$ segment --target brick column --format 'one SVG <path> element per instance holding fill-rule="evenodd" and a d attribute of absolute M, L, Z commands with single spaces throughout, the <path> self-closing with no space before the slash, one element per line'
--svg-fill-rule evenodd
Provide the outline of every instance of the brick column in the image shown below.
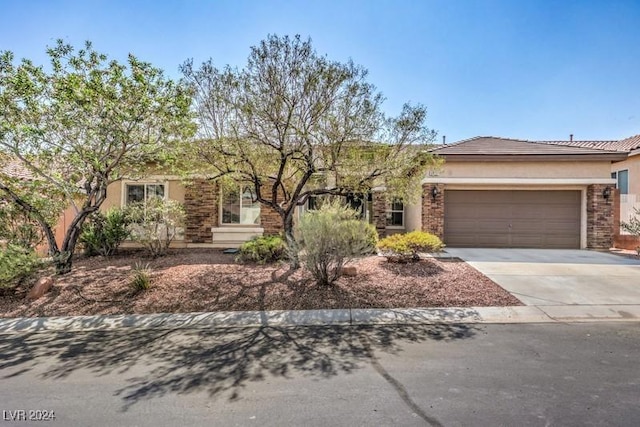
<path fill-rule="evenodd" d="M 444 184 L 423 184 L 422 191 L 422 230 L 434 234 L 443 240 L 444 234 Z M 438 194 L 434 199 L 432 195 L 432 190 L 434 187 L 438 189 Z"/>
<path fill-rule="evenodd" d="M 273 209 L 265 205 L 261 204 L 260 209 L 260 225 L 264 230 L 263 235 L 277 235 L 284 231 L 284 228 L 281 216 Z M 262 196 L 267 199 L 271 199 L 272 189 L 270 185 L 265 185 L 261 188 Z M 278 192 L 276 201 L 279 203 L 283 201 L 284 197 L 280 190 Z"/>
<path fill-rule="evenodd" d="M 282 217 L 273 209 L 264 205 L 261 205 L 260 218 L 260 223 L 264 230 L 264 235 L 276 235 L 282 232 L 283 228 Z"/>
<path fill-rule="evenodd" d="M 385 237 L 386 233 L 386 226 L 387 220 L 386 216 L 387 210 L 387 203 L 385 193 L 381 191 L 373 191 L 372 194 L 372 222 L 376 229 L 380 238 Z"/>
<path fill-rule="evenodd" d="M 207 180 L 195 180 L 189 185 L 185 187 L 185 200 L 184 204 L 186 216 L 185 241 L 191 243 L 208 243 L 212 242 L 212 233 L 211 228 L 218 226 L 218 214 L 219 206 L 218 202 L 219 190 L 217 183 Z"/>
<path fill-rule="evenodd" d="M 613 245 L 614 227 L 614 210 L 616 202 L 616 197 L 614 189 L 611 185 L 603 184 L 595 184 L 587 186 L 587 248 L 594 249 L 608 249 Z M 608 199 L 604 199 L 603 192 L 608 186 L 611 190 L 611 194 Z"/>

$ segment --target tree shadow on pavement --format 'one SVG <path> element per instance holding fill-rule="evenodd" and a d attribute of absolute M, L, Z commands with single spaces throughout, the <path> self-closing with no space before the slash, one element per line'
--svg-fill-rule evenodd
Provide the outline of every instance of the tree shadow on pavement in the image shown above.
<path fill-rule="evenodd" d="M 473 338 L 477 329 L 472 325 L 438 324 L 432 325 L 328 326 L 271 327 L 151 330 L 119 330 L 84 332 L 54 332 L 7 335 L 0 338 L 0 379 L 15 377 L 35 369 L 39 372 L 45 366 L 41 377 L 51 380 L 64 378 L 79 370 L 86 370 L 97 376 L 116 374 L 125 375 L 131 370 L 137 375 L 123 378 L 124 385 L 115 393 L 123 399 L 124 411 L 139 401 L 174 394 L 205 392 L 212 396 L 221 396 L 233 400 L 239 397 L 247 383 L 271 377 L 293 378 L 293 374 L 327 378 L 354 371 L 366 365 L 376 362 L 375 352 L 401 353 L 403 344 L 433 340 L 456 340 Z M 133 367 L 144 367 L 144 374 L 140 374 L 140 370 Z"/>

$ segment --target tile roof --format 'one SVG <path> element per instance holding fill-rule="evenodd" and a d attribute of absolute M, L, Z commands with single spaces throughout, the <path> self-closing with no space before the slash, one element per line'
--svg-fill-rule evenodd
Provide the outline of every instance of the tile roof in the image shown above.
<path fill-rule="evenodd" d="M 534 141 L 487 136 L 481 136 L 437 147 L 431 150 L 439 155 L 574 155 L 597 154 L 615 154 L 620 152 L 617 150 L 610 150 L 592 147 L 585 147 L 574 145 L 545 143 Z"/>
<path fill-rule="evenodd" d="M 9 177 L 25 180 L 30 180 L 34 179 L 34 176 L 30 170 L 26 168 L 22 162 L 15 160 L 9 160 L 7 163 L 3 164 L 0 163 L 0 175 L 5 175 Z"/>
<path fill-rule="evenodd" d="M 569 141 L 536 141 L 540 143 L 558 145 L 564 145 L 588 148 L 593 148 L 612 151 L 628 152 L 638 148 L 640 148 L 640 135 L 636 135 L 622 140 L 600 141 L 579 141 L 575 140 Z"/>

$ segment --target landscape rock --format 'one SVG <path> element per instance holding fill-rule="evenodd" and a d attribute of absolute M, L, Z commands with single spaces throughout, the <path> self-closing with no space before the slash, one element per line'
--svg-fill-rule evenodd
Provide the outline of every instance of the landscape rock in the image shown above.
<path fill-rule="evenodd" d="M 37 299 L 41 297 L 50 290 L 54 283 L 54 279 L 51 277 L 41 277 L 27 295 L 27 298 L 33 300 Z"/>
<path fill-rule="evenodd" d="M 342 275 L 345 276 L 349 277 L 353 277 L 357 276 L 357 268 L 354 266 L 348 266 L 342 268 Z"/>

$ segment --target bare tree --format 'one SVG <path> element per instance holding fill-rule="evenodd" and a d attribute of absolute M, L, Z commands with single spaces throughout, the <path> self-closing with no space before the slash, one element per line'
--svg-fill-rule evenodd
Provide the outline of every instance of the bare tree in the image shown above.
<path fill-rule="evenodd" d="M 319 55 L 313 48 L 310 40 L 270 35 L 251 50 L 246 66 L 241 69 L 227 68 L 217 69 L 210 60 L 196 68 L 191 60 L 184 63 L 181 68 L 186 80 L 195 92 L 195 101 L 199 122 L 199 142 L 185 147 L 184 153 L 191 154 L 188 169 L 206 176 L 251 186 L 258 202 L 280 214 L 288 245 L 294 247 L 293 220 L 296 206 L 303 205 L 311 195 L 343 195 L 365 193 L 377 185 L 384 185 L 390 194 L 406 198 L 415 197 L 425 171 L 437 161 L 423 148 L 434 140 L 435 133 L 425 127 L 426 111 L 425 107 L 406 104 L 398 117 L 388 118 L 382 111 L 383 96 L 367 80 L 367 70 L 351 62 L 341 63 Z M 298 260 L 295 256 L 291 263 L 297 268 Z"/>

